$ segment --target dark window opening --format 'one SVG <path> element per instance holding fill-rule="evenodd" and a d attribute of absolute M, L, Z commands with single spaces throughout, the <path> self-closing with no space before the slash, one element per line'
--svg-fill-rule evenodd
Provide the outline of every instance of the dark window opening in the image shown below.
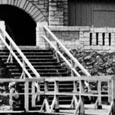
<path fill-rule="evenodd" d="M 102 41 L 103 43 L 101 44 L 105 45 L 105 33 L 102 33 Z"/>
<path fill-rule="evenodd" d="M 109 33 L 109 46 L 111 46 L 111 33 Z"/>
<path fill-rule="evenodd" d="M 99 39 L 99 33 L 96 33 L 96 45 L 98 45 Z"/>
<path fill-rule="evenodd" d="M 90 42 L 89 40 L 91 46 L 92 44 L 92 33 L 90 33 Z"/>

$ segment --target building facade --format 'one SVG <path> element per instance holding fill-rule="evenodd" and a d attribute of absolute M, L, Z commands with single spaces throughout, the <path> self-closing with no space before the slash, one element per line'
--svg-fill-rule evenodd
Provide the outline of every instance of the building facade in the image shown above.
<path fill-rule="evenodd" d="M 13 39 L 18 45 L 39 45 L 40 41 L 40 33 L 42 33 L 40 29 L 42 25 L 49 25 L 51 30 L 55 33 L 58 38 L 69 43 L 69 41 L 73 41 L 74 42 L 76 46 L 77 41 L 82 38 L 89 38 L 88 34 L 86 35 L 87 32 L 90 32 L 90 28 L 95 27 L 102 28 L 114 28 L 115 26 L 115 2 L 111 0 L 0 0 L 0 20 L 1 20 L 5 21 L 6 29 Z"/>

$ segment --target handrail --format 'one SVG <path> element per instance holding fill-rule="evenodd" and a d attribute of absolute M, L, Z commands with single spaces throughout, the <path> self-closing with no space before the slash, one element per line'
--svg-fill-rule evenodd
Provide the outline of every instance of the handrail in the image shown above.
<path fill-rule="evenodd" d="M 55 48 L 54 49 L 62 58 L 73 71 L 79 78 L 80 76 L 80 74 L 74 69 L 76 68 L 73 68 L 69 61 L 63 56 L 61 52 L 56 49 L 56 48 L 46 36 L 41 36 L 53 47 L 51 48 Z"/>
<path fill-rule="evenodd" d="M 29 61 L 19 48 L 8 34 L 5 30 L 0 27 L 1 31 L 2 31 L 4 36 L 7 38 L 11 45 L 12 47 L 13 45 L 13 47 L 18 53 L 21 57 L 27 66 L 30 68 L 37 78 L 41 77 L 40 76 L 39 74 Z M 20 65 L 25 73 L 27 74 L 29 78 L 32 78 L 30 74 L 29 73 L 26 68 L 25 69 L 22 63 L 13 51 L 13 49 L 12 51 L 9 45 L 8 45 L 4 38 L 0 35 L 0 38 L 4 44 L 8 49 L 12 55 L 13 55 L 16 60 Z"/>
<path fill-rule="evenodd" d="M 59 79 L 53 79 L 52 77 L 52 82 L 51 80 L 50 82 L 48 78 L 38 78 L 28 79 L 30 78 L 22 79 L 0 79 L 0 82 L 5 83 L 5 82 L 9 83 L 13 81 L 17 83 L 23 82 L 25 84 L 24 87 L 24 92 L 18 92 L 19 95 L 24 95 L 25 99 L 24 101 L 25 105 L 25 109 L 28 111 L 30 111 L 29 108 L 29 99 L 30 101 L 29 95 L 33 96 L 34 97 L 36 95 L 40 96 L 44 96 L 45 97 L 42 102 L 41 108 L 37 110 L 43 113 L 44 105 L 46 108 L 45 112 L 51 113 L 55 108 L 55 106 L 59 107 L 60 108 L 66 108 L 64 109 L 70 108 L 68 109 L 72 108 L 74 111 L 74 115 L 76 115 L 76 112 L 77 114 L 79 109 L 79 112 L 84 112 L 85 108 L 84 109 L 84 104 L 82 96 L 86 96 L 86 97 L 90 95 L 90 96 L 94 97 L 98 97 L 99 94 L 91 94 L 86 91 L 84 91 L 85 87 L 84 88 L 81 84 L 83 80 L 83 77 L 76 77 L 72 78 L 73 80 L 73 84 L 75 83 L 79 83 L 79 89 L 78 91 L 74 86 L 74 93 L 73 91 L 67 92 L 62 91 L 58 90 L 60 89 L 59 85 L 60 87 L 59 81 L 63 81 L 63 77 L 56 77 Z M 58 97 L 60 96 L 71 96 L 72 98 L 70 99 L 73 104 L 72 105 L 67 103 L 68 104 L 59 104 L 60 99 L 59 101 Z M 33 88 L 33 83 L 36 82 L 37 82 L 39 87 L 42 85 L 43 85 L 47 88 L 44 88 L 44 90 L 37 90 L 35 92 L 35 88 Z M 114 104 L 113 100 L 107 109 L 109 111 L 105 114 L 107 115 L 111 115 L 113 104 L 114 106 Z M 54 87 L 52 91 L 48 89 L 48 83 L 52 83 L 53 82 Z M 47 97 L 47 96 L 53 96 L 53 99 L 50 104 Z M 105 94 L 101 94 L 101 96 L 102 97 L 109 97 L 113 95 Z M 29 92 L 29 83 L 31 83 L 31 92 Z M 4 94 L 10 95 L 9 91 Z M 99 81 L 101 80 L 97 78 L 94 80 Z M 108 77 L 107 79 L 103 79 L 104 81 L 107 80 L 108 82 Z M 88 79 L 92 81 L 91 77 Z M 65 80 L 66 83 L 69 79 Z M 84 80 L 86 80 L 86 77 L 84 77 Z M 0 95 L 3 95 L 3 93 L 0 93 Z M 34 98 L 34 101 L 36 101 L 36 98 Z M 79 98 L 76 97 L 80 96 L 79 97 Z M 113 80 L 112 78 L 111 80 Z M 112 87 L 112 84 L 111 85 Z"/>
<path fill-rule="evenodd" d="M 10 52 L 14 57 L 23 69 L 23 71 L 27 74 L 29 78 L 32 78 L 29 72 L 24 68 L 22 63 L 18 58 L 16 55 L 7 44 L 4 39 L 4 37 L 3 39 L 1 35 L 0 34 L 0 38 L 5 45 L 8 49 Z"/>
<path fill-rule="evenodd" d="M 67 49 L 59 40 L 51 31 L 47 26 L 44 26 L 44 28 L 53 38 L 63 49 L 67 55 L 71 58 L 74 63 L 87 75 L 85 76 L 92 76 L 90 74 L 79 62 Z"/>
<path fill-rule="evenodd" d="M 110 105 L 110 107 L 108 111 L 107 115 L 111 115 L 114 103 L 113 104 L 113 100 Z"/>

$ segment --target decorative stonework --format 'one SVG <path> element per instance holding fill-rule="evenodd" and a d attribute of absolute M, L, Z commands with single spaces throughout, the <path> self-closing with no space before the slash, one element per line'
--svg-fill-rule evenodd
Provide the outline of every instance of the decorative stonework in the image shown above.
<path fill-rule="evenodd" d="M 0 4 L 10 5 L 15 6 L 25 11 L 32 17 L 35 22 L 41 22 L 46 21 L 43 14 L 40 9 L 41 8 L 36 7 L 36 5 L 34 5 L 31 1 L 27 0 L 0 0 Z"/>
<path fill-rule="evenodd" d="M 10 5 L 15 6 L 23 10 L 29 14 L 33 19 L 36 22 L 48 22 L 50 26 L 51 25 L 62 26 L 68 25 L 68 0 L 0 0 L 0 4 L 5 5 L 3 4 L 8 5 Z"/>
<path fill-rule="evenodd" d="M 46 21 L 48 22 L 48 18 L 49 14 L 48 11 L 49 13 L 49 0 L 27 0 L 33 3 L 31 4 L 33 4 L 38 8 L 39 8 L 42 13 L 44 16 Z"/>

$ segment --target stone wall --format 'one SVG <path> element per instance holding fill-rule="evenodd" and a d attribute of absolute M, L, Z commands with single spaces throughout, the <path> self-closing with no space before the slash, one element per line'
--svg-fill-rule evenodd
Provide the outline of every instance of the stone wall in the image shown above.
<path fill-rule="evenodd" d="M 36 6 L 37 6 L 37 7 L 43 14 L 45 18 L 49 25 L 58 26 L 68 25 L 68 0 L 27 0 L 29 1 Z"/>
<path fill-rule="evenodd" d="M 52 31 L 60 40 L 68 49 L 75 49 L 79 48 L 87 50 L 106 51 L 114 52 L 115 50 L 115 29 L 113 28 L 98 28 L 82 27 L 50 27 L 50 28 Z"/>
<path fill-rule="evenodd" d="M 80 35 L 79 38 L 80 42 L 84 47 L 82 48 L 86 49 L 89 49 L 103 51 L 115 51 L 115 29 L 113 28 L 90 28 L 89 31 L 80 31 Z"/>
<path fill-rule="evenodd" d="M 59 25 L 63 25 L 63 13 L 64 15 L 63 8 L 63 0 L 49 0 L 49 25 L 55 25 L 55 26 Z"/>
<path fill-rule="evenodd" d="M 49 1 L 47 0 L 27 0 L 29 1 L 36 6 L 37 6 L 37 7 L 41 12 L 45 18 L 48 23 L 48 17 L 49 13 L 48 15 L 49 9 Z"/>
<path fill-rule="evenodd" d="M 68 48 L 77 48 L 77 46 L 79 43 L 79 27 L 71 27 L 61 26 L 53 27 L 55 26 L 50 26 L 51 31 L 55 34 L 62 43 Z"/>

